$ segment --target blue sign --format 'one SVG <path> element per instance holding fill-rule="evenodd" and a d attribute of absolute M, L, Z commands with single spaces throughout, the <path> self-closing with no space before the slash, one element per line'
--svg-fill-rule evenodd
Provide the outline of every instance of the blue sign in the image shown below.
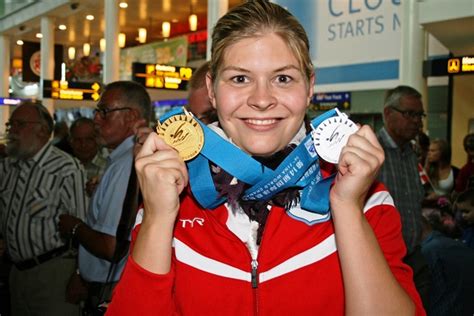
<path fill-rule="evenodd" d="M 15 106 L 19 104 L 23 101 L 31 100 L 31 99 L 13 98 L 0 98 L 0 106 Z"/>
<path fill-rule="evenodd" d="M 317 111 L 325 111 L 336 107 L 342 110 L 349 110 L 351 101 L 351 92 L 328 92 L 326 93 L 317 93 L 313 95 L 310 107 L 310 110 Z"/>

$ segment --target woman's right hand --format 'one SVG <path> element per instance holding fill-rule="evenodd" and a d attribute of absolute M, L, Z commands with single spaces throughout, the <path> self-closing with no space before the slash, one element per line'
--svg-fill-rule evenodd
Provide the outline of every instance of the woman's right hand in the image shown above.
<path fill-rule="evenodd" d="M 144 201 L 145 215 L 146 218 L 176 218 L 180 204 L 179 200 L 179 196 L 188 183 L 188 173 L 184 162 L 175 149 L 170 146 L 161 138 L 155 133 L 150 133 L 136 157 L 135 166 L 140 186 Z"/>

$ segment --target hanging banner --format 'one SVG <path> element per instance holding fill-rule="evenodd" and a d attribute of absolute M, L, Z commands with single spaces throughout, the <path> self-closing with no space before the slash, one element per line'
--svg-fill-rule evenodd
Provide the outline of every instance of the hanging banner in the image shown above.
<path fill-rule="evenodd" d="M 23 67 L 22 72 L 22 81 L 27 82 L 39 82 L 40 76 L 41 55 L 40 52 L 40 43 L 32 42 L 27 42 L 26 40 L 22 46 L 22 63 Z M 54 58 L 55 62 L 54 73 L 54 79 L 60 79 L 61 75 L 61 64 L 63 60 L 63 45 L 54 45 Z"/>
<path fill-rule="evenodd" d="M 133 62 L 156 64 L 179 66 L 185 66 L 187 63 L 187 54 L 188 44 L 186 36 L 183 36 L 170 39 L 164 42 L 159 42 L 123 49 L 120 52 L 120 80 L 132 80 L 132 66 Z"/>

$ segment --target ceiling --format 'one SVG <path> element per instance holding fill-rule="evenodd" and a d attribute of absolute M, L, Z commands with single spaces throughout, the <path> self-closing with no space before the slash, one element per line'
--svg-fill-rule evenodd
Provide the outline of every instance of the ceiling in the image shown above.
<path fill-rule="evenodd" d="M 127 0 L 128 7 L 125 9 L 119 8 L 119 28 L 120 32 L 126 33 L 127 46 L 134 46 L 139 44 L 137 39 L 138 33 L 138 28 L 143 27 L 147 28 L 147 42 L 162 40 L 161 29 L 162 22 L 167 21 L 171 22 L 171 36 L 190 33 L 188 22 L 188 17 L 192 12 L 198 16 L 198 30 L 207 29 L 207 0 Z M 55 22 L 55 43 L 67 46 L 75 46 L 80 47 L 83 43 L 88 42 L 98 47 L 100 38 L 104 37 L 105 20 L 104 15 L 104 0 L 70 0 L 48 12 L 47 15 L 53 18 Z M 21 47 L 15 44 L 17 40 L 40 42 L 35 33 L 40 32 L 41 17 L 36 16 L 12 27 L 4 32 L 12 38 L 12 57 L 21 57 Z M 229 0 L 229 8 L 240 4 L 243 0 Z M 67 29 L 63 31 L 56 28 L 61 24 L 67 25 Z M 94 20 L 90 21 L 85 18 L 90 14 L 94 15 Z"/>
<path fill-rule="evenodd" d="M 434 36 L 455 56 L 470 55 L 474 55 L 474 17 L 467 17 L 465 18 L 455 19 L 436 22 L 428 23 L 423 25 L 424 29 Z"/>
<path fill-rule="evenodd" d="M 147 28 L 147 42 L 162 40 L 161 31 L 161 24 L 165 21 L 171 21 L 171 36 L 190 33 L 188 25 L 188 17 L 192 10 L 198 17 L 198 30 L 203 30 L 207 28 L 207 0 L 125 0 L 129 8 L 119 10 L 119 31 L 126 33 L 127 41 L 127 46 L 134 46 L 139 44 L 137 40 L 138 28 L 143 27 Z M 56 26 L 63 24 L 67 26 L 67 30 L 62 31 L 55 27 L 55 43 L 67 46 L 81 47 L 83 43 L 88 42 L 98 47 L 100 38 L 104 38 L 104 0 L 49 0 L 48 2 L 63 3 L 46 14 L 54 19 Z M 474 55 L 474 17 L 456 19 L 424 24 L 424 28 L 434 36 L 455 55 Z M 12 57 L 21 57 L 21 47 L 15 44 L 17 40 L 40 42 L 35 36 L 40 30 L 40 17 L 33 14 L 31 19 L 23 18 L 16 19 L 14 25 L 3 32 L 12 38 Z M 228 0 L 230 8 L 239 4 L 244 0 Z M 89 22 L 85 17 L 89 14 L 94 15 L 95 19 Z M 39 5 L 46 2 L 29 0 L 33 4 Z"/>

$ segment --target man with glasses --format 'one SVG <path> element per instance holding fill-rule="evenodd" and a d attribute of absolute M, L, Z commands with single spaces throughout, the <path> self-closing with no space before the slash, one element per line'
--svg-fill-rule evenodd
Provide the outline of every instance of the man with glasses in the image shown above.
<path fill-rule="evenodd" d="M 421 253 L 420 247 L 422 228 L 422 216 L 421 207 L 425 192 L 419 176 L 418 167 L 418 158 L 411 143 L 419 133 L 423 126 L 422 118 L 426 116 L 423 107 L 421 94 L 413 88 L 408 86 L 399 86 L 393 89 L 388 90 L 385 97 L 383 113 L 384 125 L 376 135 L 385 152 L 385 160 L 380 171 L 379 180 L 386 185 L 393 198 L 402 220 L 402 233 L 407 249 L 407 254 L 404 261 L 413 268 L 415 283 L 425 306 L 428 298 L 428 291 L 430 276 L 428 267 Z"/>
<path fill-rule="evenodd" d="M 68 239 L 61 239 L 58 229 L 59 216 L 64 213 L 81 219 L 85 218 L 86 211 L 84 174 L 78 161 L 52 145 L 50 139 L 54 124 L 51 116 L 46 108 L 40 104 L 28 101 L 21 104 L 15 109 L 6 125 L 7 130 L 6 157 L 0 161 L 0 230 L 5 240 L 8 254 L 13 264 L 9 276 L 12 315 L 79 315 L 79 307 L 66 302 L 65 291 L 70 275 L 75 269 L 75 258 L 70 251 Z"/>
<path fill-rule="evenodd" d="M 81 278 L 87 282 L 89 291 L 86 303 L 89 307 L 94 308 L 102 301 L 110 300 L 112 290 L 119 278 L 126 259 L 118 260 L 114 256 L 117 241 L 116 237 L 133 163 L 134 129 L 140 122 L 148 123 L 150 117 L 151 107 L 150 98 L 145 88 L 137 83 L 129 81 L 119 81 L 108 84 L 105 88 L 97 105 L 94 117 L 94 122 L 98 132 L 98 139 L 99 143 L 109 149 L 108 161 L 103 175 L 92 197 L 86 221 L 72 216 L 61 216 L 60 227 L 62 235 L 72 235 L 80 244 L 79 249 L 78 274 L 72 276 L 68 292 L 68 297 L 71 302 L 78 302 L 81 298 L 78 294 L 81 282 Z M 111 268 L 111 261 L 117 261 Z"/>

